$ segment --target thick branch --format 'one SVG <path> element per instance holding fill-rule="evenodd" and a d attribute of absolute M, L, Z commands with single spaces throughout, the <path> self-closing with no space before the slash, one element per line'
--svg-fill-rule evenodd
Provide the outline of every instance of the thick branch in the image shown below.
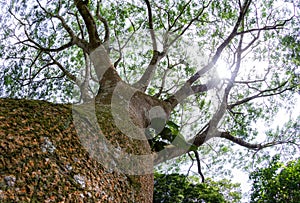
<path fill-rule="evenodd" d="M 89 10 L 85 2 L 81 0 L 74 0 L 76 6 L 80 14 L 83 18 L 84 21 L 87 28 L 88 33 L 89 37 L 89 52 L 90 52 L 98 47 L 101 43 L 97 30 L 97 27 L 92 15 Z"/>
<path fill-rule="evenodd" d="M 87 52 L 88 50 L 88 44 L 83 38 L 81 39 L 76 36 L 74 32 L 68 25 L 63 17 L 59 15 L 53 15 L 51 14 L 53 17 L 59 19 L 61 21 L 62 25 L 64 28 L 68 33 L 71 38 L 71 41 L 68 43 L 72 43 L 69 45 L 71 46 L 75 44 L 81 48 L 85 51 Z M 82 35 L 83 37 L 83 32 L 80 24 L 78 18 L 77 14 L 76 17 L 75 15 L 79 27 Z M 47 51 L 53 52 L 53 50 L 49 50 Z M 62 50 L 59 50 L 56 52 L 60 51 Z M 66 48 L 68 48 L 67 46 Z M 46 51 L 48 50 L 44 50 Z"/>
<path fill-rule="evenodd" d="M 247 0 L 244 4 L 240 11 L 240 14 L 238 19 L 231 33 L 223 42 L 217 49 L 217 50 L 211 61 L 205 66 L 200 70 L 196 72 L 193 76 L 189 78 L 183 86 L 172 96 L 168 99 L 167 100 L 168 102 L 172 101 L 174 105 L 176 105 L 181 101 L 173 102 L 176 100 L 182 96 L 180 95 L 185 95 L 185 92 L 190 89 L 191 89 L 191 85 L 197 80 L 204 74 L 212 68 L 213 68 L 216 63 L 221 55 L 221 54 L 225 48 L 237 34 L 237 31 L 240 26 L 249 7 L 251 2 L 251 0 Z"/>
<path fill-rule="evenodd" d="M 193 145 L 199 147 L 212 138 L 216 138 L 218 137 L 226 139 L 234 143 L 244 147 L 250 149 L 257 151 L 261 150 L 262 149 L 282 144 L 296 144 L 292 141 L 275 141 L 263 144 L 261 143 L 251 143 L 247 142 L 241 138 L 236 137 L 232 135 L 228 132 L 221 132 L 217 130 L 216 130 L 214 135 L 208 137 L 209 128 L 206 128 L 206 130 L 198 133 L 193 143 Z M 163 150 L 163 153 L 160 153 L 159 156 L 155 157 L 155 161 L 154 164 L 156 165 L 165 161 L 168 160 L 175 158 L 194 150 L 188 149 L 184 149 L 173 146 L 167 146 L 167 148 Z"/>
<path fill-rule="evenodd" d="M 240 138 L 233 136 L 228 132 L 221 132 L 220 135 L 221 138 L 224 138 L 233 142 L 241 146 L 245 147 L 249 149 L 254 149 L 258 150 L 264 147 L 263 146 L 262 144 L 255 144 L 249 143 Z"/>
<path fill-rule="evenodd" d="M 100 45 L 99 47 L 92 51 L 90 55 L 89 56 L 92 63 L 95 69 L 98 81 L 99 81 L 101 90 L 109 91 L 111 93 L 114 89 L 114 88 L 121 79 L 119 75 L 115 69 L 105 48 L 104 45 Z"/>
<path fill-rule="evenodd" d="M 151 6 L 149 0 L 144 0 L 147 6 L 148 18 L 148 22 L 149 30 L 151 37 L 153 50 L 157 50 L 157 44 L 155 35 L 154 30 L 153 23 L 153 19 Z"/>
<path fill-rule="evenodd" d="M 179 103 L 185 99 L 190 96 L 198 93 L 207 92 L 207 91 L 212 89 L 216 87 L 220 84 L 221 81 L 218 81 L 218 82 L 211 80 L 213 81 L 210 81 L 206 84 L 204 84 L 194 85 L 190 87 L 186 87 L 185 91 L 181 91 L 180 93 L 182 94 L 177 94 L 175 98 L 175 95 L 173 98 L 173 96 L 168 99 L 167 100 L 167 101 L 171 106 L 173 108 Z"/>
<path fill-rule="evenodd" d="M 220 132 L 220 137 L 229 140 L 234 143 L 247 148 L 250 149 L 256 150 L 257 151 L 266 148 L 271 147 L 276 145 L 285 144 L 295 144 L 294 142 L 290 141 L 275 141 L 263 144 L 260 143 L 254 144 L 247 142 L 240 138 L 238 138 L 232 135 L 228 132 Z"/>
<path fill-rule="evenodd" d="M 158 62 L 159 62 L 164 55 L 165 54 L 161 53 L 157 50 L 157 46 L 156 37 L 154 32 L 153 23 L 153 19 L 151 6 L 149 1 L 148 0 L 144 0 L 147 6 L 148 18 L 148 23 L 150 35 L 152 43 L 152 48 L 153 54 L 150 62 L 146 70 L 140 80 L 133 86 L 143 91 L 146 91 L 147 88 L 150 83 L 151 79 L 152 79 L 157 67 Z"/>
<path fill-rule="evenodd" d="M 153 53 L 153 55 L 149 64 L 146 70 L 139 81 L 135 84 L 134 85 L 134 86 L 142 91 L 146 91 L 146 90 L 152 79 L 154 74 L 157 67 L 158 62 L 159 62 L 164 55 L 165 54 L 163 54 L 156 50 L 154 50 Z"/>
<path fill-rule="evenodd" d="M 229 93 L 233 86 L 233 82 L 230 82 L 225 89 L 222 99 L 221 103 L 216 112 L 212 117 L 208 124 L 201 129 L 191 141 L 190 139 L 188 143 L 192 143 L 194 146 L 198 147 L 204 144 L 205 142 L 214 137 L 220 137 L 221 133 L 218 130 L 218 125 L 220 121 L 223 117 L 226 111 Z M 240 68 L 242 55 L 242 48 L 243 36 L 242 34 L 237 50 L 237 59 L 236 66 L 232 74 L 231 79 L 233 81 L 234 81 Z M 177 151 L 172 148 L 168 149 L 166 149 L 168 157 L 173 158 L 182 155 L 182 150 Z M 189 152 L 189 149 L 185 150 Z"/>
<path fill-rule="evenodd" d="M 187 82 L 188 84 L 192 84 L 193 83 L 202 75 L 212 68 L 215 65 L 219 58 L 221 54 L 225 48 L 237 34 L 237 31 L 242 22 L 247 11 L 250 5 L 251 1 L 252 0 L 246 0 L 244 4 L 242 9 L 241 9 L 239 17 L 231 33 L 223 42 L 217 49 L 217 50 L 210 63 L 200 70 L 190 78 Z"/>
<path fill-rule="evenodd" d="M 164 44 L 163 50 L 161 53 L 157 51 L 157 48 L 155 34 L 153 28 L 152 12 L 151 9 L 150 4 L 148 0 L 145 0 L 147 6 L 149 22 L 148 23 L 149 25 L 153 48 L 153 55 L 149 65 L 146 70 L 141 79 L 134 85 L 135 87 L 140 89 L 143 91 L 145 91 L 150 83 L 153 76 L 156 70 L 158 62 L 165 56 L 169 48 L 170 47 L 188 30 L 193 23 L 195 21 L 199 19 L 199 18 L 202 14 L 205 8 L 207 8 L 209 4 L 203 6 L 203 7 L 193 19 L 191 19 L 187 26 L 181 26 L 179 27 L 183 29 L 180 34 L 176 37 L 170 42 L 168 41 L 169 39 L 168 35 L 174 25 L 170 25 L 168 31 L 166 32 L 163 44 Z M 185 9 L 191 1 L 189 1 L 184 7 L 179 16 L 175 19 L 174 23 L 178 20 L 183 13 Z"/>
<path fill-rule="evenodd" d="M 166 161 L 180 156 L 188 152 L 190 152 L 185 149 L 179 148 L 172 145 L 157 154 L 154 154 L 154 165 L 157 165 Z"/>
<path fill-rule="evenodd" d="M 97 5 L 97 9 L 96 13 L 98 20 L 99 20 L 103 23 L 105 30 L 104 43 L 109 44 L 110 32 L 109 26 L 107 21 L 100 13 L 100 0 Z M 108 49 L 108 45 L 106 48 Z"/>

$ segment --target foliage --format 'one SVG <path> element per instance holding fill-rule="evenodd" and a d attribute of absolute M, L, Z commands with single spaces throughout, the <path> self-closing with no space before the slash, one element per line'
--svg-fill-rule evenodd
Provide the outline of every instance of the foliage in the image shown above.
<path fill-rule="evenodd" d="M 251 173 L 250 177 L 253 181 L 252 191 L 251 198 L 251 202 L 281 202 L 298 203 L 300 200 L 300 165 L 300 158 L 296 159 L 295 161 L 291 161 L 285 165 L 279 160 L 279 156 L 275 156 L 267 167 L 258 169 Z"/>
<path fill-rule="evenodd" d="M 157 132 L 156 132 L 154 127 L 153 124 L 153 118 L 151 121 L 150 129 L 149 126 L 146 130 L 146 134 L 150 137 L 152 133 L 154 134 L 152 139 L 149 139 L 149 141 L 152 151 L 156 151 L 157 152 L 163 150 L 165 146 L 169 145 L 171 143 L 175 146 L 180 148 L 189 147 L 191 151 L 197 150 L 197 147 L 191 144 L 187 143 L 187 142 L 182 134 L 180 134 L 180 126 L 171 121 L 166 122 L 166 124 L 161 131 Z M 155 121 L 161 124 L 163 123 L 160 119 L 159 121 Z M 154 131 L 154 132 L 151 131 L 155 130 Z"/>
<path fill-rule="evenodd" d="M 215 203 L 234 202 L 238 202 L 241 198 L 241 194 L 237 190 L 238 186 L 237 184 L 233 184 L 226 180 L 215 182 L 208 179 L 206 183 L 201 183 L 197 177 L 190 176 L 186 177 L 185 175 L 179 174 L 163 174 L 155 173 L 154 198 L 154 202 L 157 203 L 171 202 L 178 203 L 184 202 L 188 203 L 195 202 L 208 202 Z"/>

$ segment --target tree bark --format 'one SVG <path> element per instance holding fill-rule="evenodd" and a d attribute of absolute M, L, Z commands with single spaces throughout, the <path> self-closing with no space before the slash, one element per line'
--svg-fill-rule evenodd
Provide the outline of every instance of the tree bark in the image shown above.
<path fill-rule="evenodd" d="M 142 160 L 141 165 L 132 166 L 136 160 L 128 163 L 128 168 L 120 163 L 117 156 L 130 155 L 147 155 L 151 154 L 147 139 L 134 139 L 124 133 L 117 126 L 111 104 L 105 104 L 101 102 L 85 104 L 77 106 L 50 103 L 41 101 L 6 99 L 0 99 L 0 119 L 1 157 L 0 166 L 1 170 L 0 197 L 0 202 L 26 202 L 35 201 L 42 202 L 47 201 L 106 202 L 152 202 L 153 186 L 153 177 L 152 173 L 153 159 L 147 160 Z M 146 112 L 154 106 L 160 106 L 167 111 L 167 106 L 139 91 L 134 91 L 130 100 L 129 108 L 129 116 L 132 122 L 140 131 L 141 137 L 145 137 L 143 129 L 149 123 Z M 89 115 L 94 107 L 98 128 Z M 113 146 L 115 150 L 106 149 L 102 139 L 106 139 L 108 146 Z M 122 153 L 117 154 L 115 149 L 119 149 Z M 110 163 L 115 163 L 115 169 Z"/>

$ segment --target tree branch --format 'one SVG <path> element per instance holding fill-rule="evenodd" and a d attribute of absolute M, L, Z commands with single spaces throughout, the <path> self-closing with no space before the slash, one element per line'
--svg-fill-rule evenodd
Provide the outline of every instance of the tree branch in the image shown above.
<path fill-rule="evenodd" d="M 216 63 L 221 55 L 221 54 L 225 48 L 237 34 L 237 31 L 240 26 L 249 7 L 251 3 L 251 0 L 246 0 L 244 3 L 243 7 L 240 9 L 240 13 L 237 21 L 231 33 L 223 42 L 217 49 L 217 50 L 212 59 L 209 63 L 200 70 L 196 72 L 193 76 L 189 78 L 186 82 L 176 93 L 166 100 L 167 102 L 171 102 L 174 107 L 181 101 L 179 99 L 176 103 L 177 98 L 182 98 L 182 95 L 185 95 L 187 91 L 189 92 L 193 83 L 201 77 L 201 76 L 212 68 L 213 68 Z"/>
<path fill-rule="evenodd" d="M 55 65 L 57 65 L 59 68 L 64 74 L 65 75 L 71 80 L 76 83 L 80 87 L 79 81 L 76 77 L 76 76 L 72 74 L 62 66 L 62 64 L 57 61 L 51 54 L 48 54 L 51 59 Z"/>
<path fill-rule="evenodd" d="M 185 99 L 190 96 L 198 93 L 207 92 L 207 91 L 217 87 L 220 83 L 221 81 L 219 80 L 217 81 L 213 79 L 206 84 L 204 84 L 194 85 L 189 87 L 185 89 L 185 91 L 180 92 L 183 94 L 178 94 L 176 97 L 174 96 L 171 97 L 166 100 L 171 106 L 171 108 L 174 108 L 177 104 L 181 102 Z"/>
<path fill-rule="evenodd" d="M 116 33 L 115 26 L 114 29 L 115 37 L 118 45 L 118 49 L 112 49 L 119 53 L 119 57 L 118 58 L 114 63 L 114 67 L 117 68 L 118 65 L 121 60 L 122 60 L 123 54 L 122 52 L 124 48 L 125 48 L 132 38 L 136 32 L 138 30 L 139 30 L 142 25 L 139 25 L 138 28 L 135 28 L 134 24 L 132 22 L 132 25 L 134 28 L 133 32 L 130 35 L 125 41 L 123 45 L 121 47 L 121 43 Z"/>
<path fill-rule="evenodd" d="M 99 2 L 98 0 L 97 5 L 96 15 L 98 19 L 99 20 L 103 23 L 105 31 L 104 41 L 102 42 L 105 44 L 107 51 L 109 48 L 109 43 L 110 35 L 110 31 L 109 26 L 107 21 L 100 13 L 100 0 Z"/>
<path fill-rule="evenodd" d="M 91 64 L 89 58 L 89 56 L 85 53 L 84 52 L 85 66 L 85 73 L 83 82 L 80 85 L 81 93 L 81 97 L 80 97 L 84 103 L 85 102 L 92 100 L 91 99 L 91 97 L 88 92 L 90 78 L 89 78 L 91 74 L 91 66 L 90 68 Z"/>
<path fill-rule="evenodd" d="M 196 159 L 197 165 L 198 174 L 200 175 L 202 180 L 201 182 L 203 183 L 205 182 L 205 178 L 202 172 L 201 167 L 201 163 L 199 155 L 199 152 L 196 150 L 193 151 Z M 189 168 L 188 173 L 189 173 L 192 166 L 193 166 L 194 160 L 194 159 L 188 151 L 188 155 L 192 161 L 192 163 L 190 167 Z"/>
<path fill-rule="evenodd" d="M 77 22 L 78 25 L 81 32 L 81 34 L 83 38 L 81 39 L 76 36 L 74 32 L 68 25 L 62 16 L 58 15 L 53 15 L 51 14 L 53 17 L 59 19 L 61 21 L 62 25 L 68 33 L 71 38 L 70 45 L 71 46 L 75 44 L 79 46 L 81 48 L 86 52 L 88 52 L 88 44 L 86 40 L 84 40 L 84 37 L 83 32 L 81 26 L 79 22 L 78 15 L 75 15 Z M 48 51 L 50 50 L 46 50 L 44 51 Z M 52 52 L 54 51 L 49 51 Z M 61 51 L 60 49 L 59 51 Z"/>
<path fill-rule="evenodd" d="M 139 81 L 133 85 L 135 88 L 140 89 L 140 90 L 145 92 L 152 79 L 157 67 L 158 63 L 164 55 L 165 54 L 158 52 L 160 51 L 154 50 L 153 49 L 153 54 L 150 62 L 146 70 Z"/>
<path fill-rule="evenodd" d="M 233 142 L 234 142 L 234 143 L 247 148 L 249 149 L 253 149 L 258 150 L 262 148 L 264 146 L 260 144 L 252 144 L 247 142 L 240 138 L 233 136 L 228 132 L 220 132 L 220 137 L 223 138 L 224 138 Z"/>
<path fill-rule="evenodd" d="M 134 87 L 139 89 L 142 91 L 146 91 L 146 90 L 150 83 L 156 70 L 158 62 L 164 57 L 165 53 L 160 53 L 157 49 L 157 45 L 156 38 L 153 26 L 153 19 L 151 6 L 149 0 L 144 0 L 147 6 L 148 18 L 148 23 L 150 35 L 152 43 L 152 50 L 153 52 L 151 60 L 146 70 L 138 82 L 133 85 Z"/>
<path fill-rule="evenodd" d="M 181 29 L 183 29 L 180 34 L 171 41 L 168 46 L 170 46 L 177 41 L 179 37 L 183 36 L 183 35 L 190 27 L 195 21 L 199 20 L 199 18 L 203 13 L 206 8 L 210 5 L 211 1 L 209 1 L 205 6 L 203 3 L 203 6 L 196 16 L 190 20 L 188 24 L 184 28 L 184 25 L 180 26 L 175 30 L 173 31 L 174 33 Z M 185 5 L 187 5 L 192 1 L 190 1 Z M 173 26 L 171 26 L 169 30 L 170 31 Z M 180 13 L 179 15 L 181 15 Z"/>
<path fill-rule="evenodd" d="M 273 25 L 268 25 L 261 28 L 255 28 L 239 32 L 236 34 L 239 35 L 249 33 L 256 32 L 256 31 L 260 32 L 261 31 L 265 31 L 279 29 L 283 29 L 284 25 L 288 22 L 292 20 L 294 17 L 293 15 L 292 17 L 286 20 L 283 20 L 283 22 Z"/>
<path fill-rule="evenodd" d="M 288 82 L 288 80 L 287 80 L 277 87 L 270 89 L 263 90 L 258 93 L 258 94 L 245 98 L 234 103 L 227 106 L 229 107 L 226 107 L 230 110 L 234 108 L 234 107 L 245 103 L 257 98 L 266 97 L 277 95 L 282 93 L 286 91 L 294 89 L 294 87 L 289 87 L 284 89 L 277 92 L 274 91 L 276 91 L 280 89 L 285 86 Z M 269 92 L 273 92 L 274 93 L 267 94 L 263 94 Z"/>
<path fill-rule="evenodd" d="M 89 37 L 89 47 L 88 54 L 102 44 L 101 43 L 97 30 L 97 27 L 92 15 L 89 10 L 85 2 L 86 1 L 78 0 L 74 0 L 76 6 L 85 23 L 85 25 L 87 29 Z"/>
<path fill-rule="evenodd" d="M 43 70 L 53 65 L 56 65 L 53 63 L 47 63 L 47 64 L 39 68 L 36 73 L 32 74 L 32 66 L 30 66 L 29 77 L 30 78 L 21 78 L 18 80 L 24 81 L 22 82 L 21 84 L 20 82 L 21 86 L 26 86 L 31 84 L 34 80 L 40 73 Z M 24 84 L 24 83 L 27 79 L 28 81 L 28 82 Z M 14 79 L 17 80 L 19 79 Z"/>
<path fill-rule="evenodd" d="M 151 37 L 153 50 L 157 50 L 157 45 L 156 38 L 153 25 L 153 19 L 151 6 L 149 0 L 144 0 L 146 4 L 147 8 L 148 16 L 148 23 L 150 35 Z"/>
<path fill-rule="evenodd" d="M 292 141 L 274 141 L 263 144 L 261 143 L 250 143 L 245 141 L 244 139 L 236 137 L 232 135 L 228 132 L 215 131 L 215 134 L 213 135 L 208 136 L 209 129 L 208 125 L 204 127 L 205 130 L 201 132 L 201 131 L 197 134 L 196 138 L 193 143 L 193 145 L 199 147 L 208 141 L 209 139 L 218 137 L 223 138 L 248 149 L 258 151 L 262 149 L 282 144 L 293 144 L 299 146 L 298 144 Z M 166 147 L 162 152 L 164 153 L 156 154 L 155 155 L 155 159 L 154 164 L 156 165 L 166 161 L 180 156 L 189 152 L 193 151 L 195 150 L 179 148 L 180 147 L 170 146 L 166 146 Z"/>
<path fill-rule="evenodd" d="M 223 117 L 226 111 L 229 93 L 233 86 L 233 82 L 230 82 L 225 89 L 223 97 L 221 103 L 218 108 L 216 112 L 212 117 L 208 124 L 207 124 L 198 132 L 194 138 L 188 141 L 188 143 L 192 143 L 192 145 L 198 147 L 204 144 L 205 142 L 214 137 L 218 137 L 220 136 L 220 132 L 218 130 L 218 125 L 220 121 Z M 231 81 L 234 81 L 240 68 L 242 56 L 242 51 L 243 35 L 241 35 L 239 43 L 237 50 L 237 60 L 236 65 L 231 77 Z M 183 149 L 177 151 L 172 147 L 170 148 L 165 149 L 167 155 L 170 159 L 181 155 L 183 155 L 179 153 L 185 153 L 189 151 L 191 149 L 186 149 L 186 152 L 183 152 Z M 162 160 L 158 160 L 156 161 L 160 161 Z"/>
<path fill-rule="evenodd" d="M 37 42 L 32 39 L 27 31 L 26 24 L 24 23 L 19 19 L 9 10 L 9 12 L 24 28 L 24 32 L 27 38 L 26 40 L 22 41 L 19 40 L 19 42 L 25 45 L 44 52 L 59 52 L 64 50 L 76 44 L 84 50 L 87 50 L 87 42 L 84 40 L 80 39 L 75 36 L 75 34 L 72 29 L 68 26 L 63 17 L 59 15 L 55 15 L 49 12 L 41 5 L 39 1 L 37 1 L 40 7 L 43 11 L 51 16 L 60 20 L 64 28 L 68 33 L 71 38 L 71 39 L 68 43 L 61 46 L 57 48 L 48 48 L 44 47 Z M 29 42 L 33 44 L 35 46 L 33 46 L 24 42 Z"/>
<path fill-rule="evenodd" d="M 180 26 L 180 28 L 184 28 L 178 36 L 174 38 L 171 42 L 168 42 L 169 38 L 168 35 L 174 25 L 173 23 L 171 26 L 169 22 L 169 28 L 166 33 L 165 36 L 163 44 L 163 51 L 159 52 L 157 49 L 156 41 L 154 32 L 153 27 L 152 13 L 149 1 L 145 0 L 145 1 L 147 5 L 149 22 L 148 21 L 153 47 L 153 55 L 149 65 L 141 78 L 134 86 L 139 89 L 145 92 L 147 88 L 150 83 L 153 76 L 156 70 L 158 63 L 166 54 L 169 49 L 178 39 L 180 37 L 186 32 L 193 23 L 194 21 L 198 20 L 200 16 L 203 12 L 205 8 L 207 8 L 209 4 L 205 6 L 205 4 L 203 7 L 196 16 L 192 19 L 190 21 L 186 27 L 182 26 Z M 175 23 L 180 17 L 183 13 L 185 9 L 191 1 L 189 1 L 184 7 L 182 11 L 177 17 L 174 22 Z"/>
<path fill-rule="evenodd" d="M 198 172 L 202 179 L 202 183 L 206 182 L 205 181 L 205 178 L 201 170 L 201 162 L 199 156 L 199 154 L 197 150 L 192 151 L 194 152 L 196 158 L 197 164 L 197 166 Z"/>
<path fill-rule="evenodd" d="M 212 68 L 215 65 L 219 58 L 221 54 L 225 48 L 237 34 L 237 31 L 240 26 L 249 7 L 251 3 L 251 0 L 246 0 L 241 10 L 240 9 L 240 14 L 238 19 L 231 33 L 223 42 L 217 49 L 217 50 L 210 63 L 204 67 L 191 77 L 187 82 L 188 84 L 192 84 L 193 83 L 202 75 Z"/>
<path fill-rule="evenodd" d="M 184 12 L 187 6 L 190 4 L 191 0 L 189 0 L 183 7 L 178 16 L 177 16 L 172 24 L 170 24 L 169 30 L 171 30 L 176 24 L 176 23 L 182 15 Z"/>
<path fill-rule="evenodd" d="M 284 144 L 296 144 L 297 146 L 299 145 L 291 141 L 275 141 L 267 143 L 264 144 L 260 143 L 255 144 L 247 142 L 240 138 L 236 137 L 232 135 L 228 132 L 220 132 L 220 137 L 229 140 L 234 143 L 247 148 L 250 149 L 258 151 L 259 150 L 270 147 L 277 145 Z"/>

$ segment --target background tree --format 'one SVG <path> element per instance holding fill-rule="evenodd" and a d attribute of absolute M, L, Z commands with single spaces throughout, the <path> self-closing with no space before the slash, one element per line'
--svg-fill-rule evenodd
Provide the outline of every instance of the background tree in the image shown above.
<path fill-rule="evenodd" d="M 121 174 L 128 174 L 129 185 L 139 185 L 134 190 L 134 201 L 151 201 L 153 178 L 151 174 L 153 166 L 178 157 L 185 159 L 190 152 L 195 152 L 190 157 L 197 162 L 199 171 L 201 175 L 201 160 L 209 166 L 217 166 L 220 172 L 224 172 L 225 160 L 233 161 L 235 165 L 246 166 L 248 162 L 244 157 L 254 153 L 259 159 L 268 158 L 267 148 L 273 147 L 288 156 L 299 149 L 299 125 L 295 117 L 291 117 L 285 126 L 274 131 L 267 131 L 264 136 L 258 137 L 259 122 L 265 122 L 266 126 L 271 126 L 279 109 L 285 109 L 290 115 L 296 102 L 294 95 L 299 89 L 299 2 L 236 0 L 238 1 L 117 1 L 109 2 L 73 0 L 75 1 L 13 1 L 9 4 L 2 3 L 1 28 L 1 93 L 3 97 L 34 99 L 40 99 L 62 103 L 72 102 L 79 105 L 56 106 L 57 109 L 63 108 L 59 114 L 75 139 L 79 139 L 91 157 L 95 158 L 108 168 L 116 170 Z M 8 116 L 2 115 L 3 129 L 18 129 Z M 17 109 L 18 101 L 8 100 L 1 103 L 10 106 L 2 111 Z M 7 145 L 3 154 L 10 154 L 8 145 L 17 143 L 7 139 L 5 132 L 1 137 Z M 234 143 L 250 150 L 245 152 L 232 148 Z M 67 115 L 72 114 L 75 125 L 70 124 L 68 115 L 66 118 L 63 112 Z M 112 150 L 104 153 L 95 153 L 107 149 Z M 32 106 L 27 100 L 25 107 Z M 120 185 L 115 177 L 115 184 Z M 105 138 L 110 142 L 102 142 Z"/>
<path fill-rule="evenodd" d="M 267 167 L 258 169 L 252 173 L 250 177 L 253 181 L 253 184 L 251 198 L 251 202 L 299 202 L 300 198 L 299 190 L 300 188 L 299 181 L 300 183 L 300 159 L 292 161 L 285 165 L 279 160 L 279 156 L 275 156 Z"/>
<path fill-rule="evenodd" d="M 154 202 L 158 203 L 169 202 L 204 202 L 237 202 L 241 199 L 241 195 L 238 189 L 239 185 L 237 184 L 233 184 L 226 180 L 216 182 L 209 180 L 205 183 L 201 183 L 198 177 L 194 176 L 186 177 L 185 175 L 175 174 L 165 174 L 155 173 L 154 176 L 155 180 L 154 187 Z"/>

